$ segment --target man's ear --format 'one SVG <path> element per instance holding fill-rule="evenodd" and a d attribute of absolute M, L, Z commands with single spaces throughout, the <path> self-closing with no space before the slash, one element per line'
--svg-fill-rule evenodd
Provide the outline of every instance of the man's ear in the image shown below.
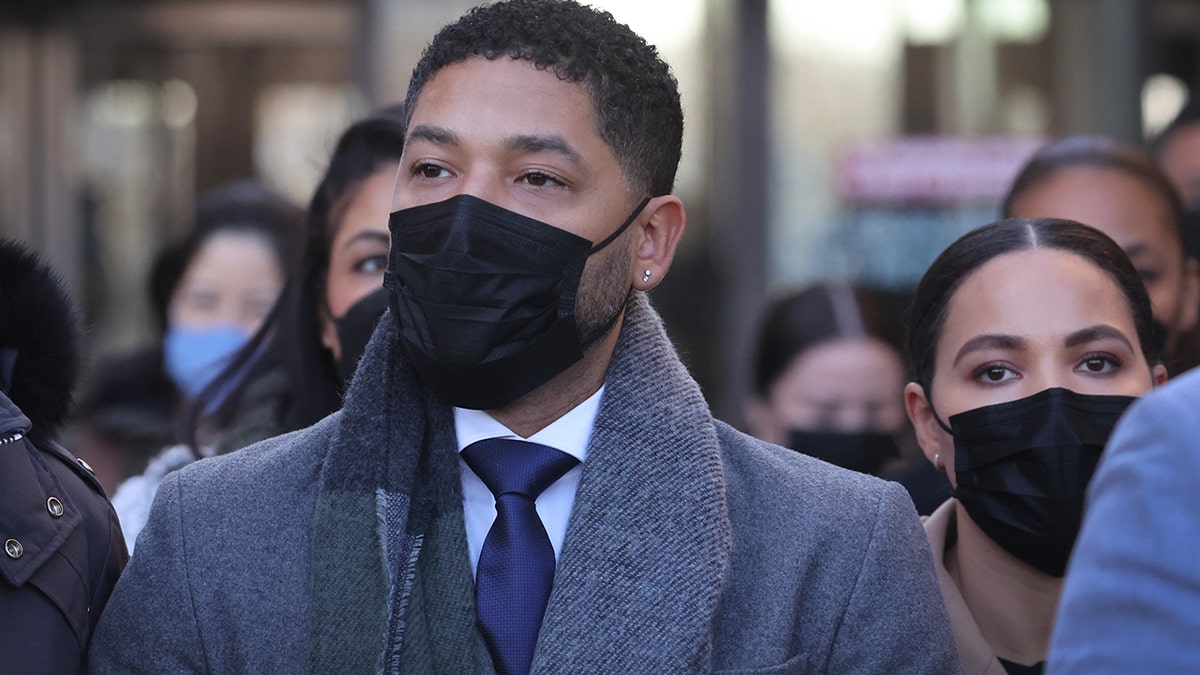
<path fill-rule="evenodd" d="M 947 462 L 953 462 L 953 447 L 945 442 L 948 436 L 938 423 L 933 409 L 922 386 L 914 381 L 905 385 L 904 394 L 906 411 L 915 431 L 918 442 L 928 460 L 940 470 L 947 468 Z"/>
<path fill-rule="evenodd" d="M 678 245 L 686 227 L 686 214 L 681 201 L 673 195 L 664 195 L 650 200 L 643 212 L 640 224 L 634 224 L 631 245 L 634 263 L 631 272 L 631 284 L 634 289 L 642 291 L 650 290 L 662 281 L 671 265 Z"/>

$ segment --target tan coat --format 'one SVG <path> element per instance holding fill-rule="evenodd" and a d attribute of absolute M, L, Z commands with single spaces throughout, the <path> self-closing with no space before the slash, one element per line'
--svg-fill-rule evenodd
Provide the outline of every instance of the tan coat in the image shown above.
<path fill-rule="evenodd" d="M 947 535 L 956 528 L 956 500 L 952 498 L 941 505 L 929 516 L 923 519 L 924 528 L 932 549 L 937 576 L 940 584 L 960 658 L 966 675 L 1007 675 L 1005 670 L 982 634 L 962 595 L 946 567 L 945 560 Z M 1004 601 L 998 597 L 996 601 Z"/>

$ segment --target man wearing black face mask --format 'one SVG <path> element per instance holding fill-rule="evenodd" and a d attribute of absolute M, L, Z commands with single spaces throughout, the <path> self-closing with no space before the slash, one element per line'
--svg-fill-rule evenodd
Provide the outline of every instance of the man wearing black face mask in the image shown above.
<path fill-rule="evenodd" d="M 670 192 L 680 152 L 682 116 L 674 79 L 652 47 L 604 13 L 567 2 L 516 0 L 480 7 L 439 33 L 416 67 L 406 103 L 410 119 L 391 220 L 392 249 L 386 286 L 391 307 L 361 359 L 342 411 L 313 427 L 183 471 L 167 480 L 124 583 L 103 622 L 93 662 L 96 672 L 211 670 L 331 672 L 617 672 L 686 673 L 718 671 L 958 672 L 957 659 L 920 525 L 904 490 L 747 437 L 712 419 L 699 389 L 679 361 L 644 294 L 666 274 L 685 224 L 683 206 Z"/>

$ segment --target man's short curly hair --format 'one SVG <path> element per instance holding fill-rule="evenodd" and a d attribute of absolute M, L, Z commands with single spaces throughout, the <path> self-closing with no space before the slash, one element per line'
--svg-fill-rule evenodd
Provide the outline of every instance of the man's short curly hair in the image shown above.
<path fill-rule="evenodd" d="M 602 139 L 609 145 L 624 175 L 634 189 L 652 196 L 671 193 L 681 153 L 683 118 L 676 80 L 656 49 L 607 12 L 564 0 L 508 0 L 476 7 L 437 33 L 414 68 L 405 101 L 408 122 L 423 87 L 444 67 L 478 56 L 491 60 L 505 57 L 526 60 L 566 81 L 583 84 L 589 89 Z"/>

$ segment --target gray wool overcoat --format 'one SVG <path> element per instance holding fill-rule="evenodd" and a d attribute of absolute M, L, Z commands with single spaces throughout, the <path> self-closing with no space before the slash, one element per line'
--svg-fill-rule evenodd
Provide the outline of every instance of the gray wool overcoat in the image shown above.
<path fill-rule="evenodd" d="M 844 470 L 754 439 L 712 418 L 696 384 L 679 361 L 649 303 L 639 295 L 631 302 L 609 373 L 534 659 L 536 673 L 961 673 L 926 537 L 908 495 L 899 485 Z M 337 630 L 310 622 L 309 554 L 327 544 L 313 538 L 312 518 L 322 469 L 334 438 L 352 438 L 360 453 L 388 452 L 390 442 L 360 421 L 393 404 L 379 375 L 397 357 L 395 324 L 386 314 L 361 363 L 344 409 L 309 428 L 186 467 L 164 480 L 133 557 L 110 602 L 92 646 L 93 673 L 309 673 L 314 630 Z M 461 548 L 459 570 L 468 569 L 464 529 L 452 548 Z M 474 662 L 477 672 L 492 671 L 484 649 Z"/>

